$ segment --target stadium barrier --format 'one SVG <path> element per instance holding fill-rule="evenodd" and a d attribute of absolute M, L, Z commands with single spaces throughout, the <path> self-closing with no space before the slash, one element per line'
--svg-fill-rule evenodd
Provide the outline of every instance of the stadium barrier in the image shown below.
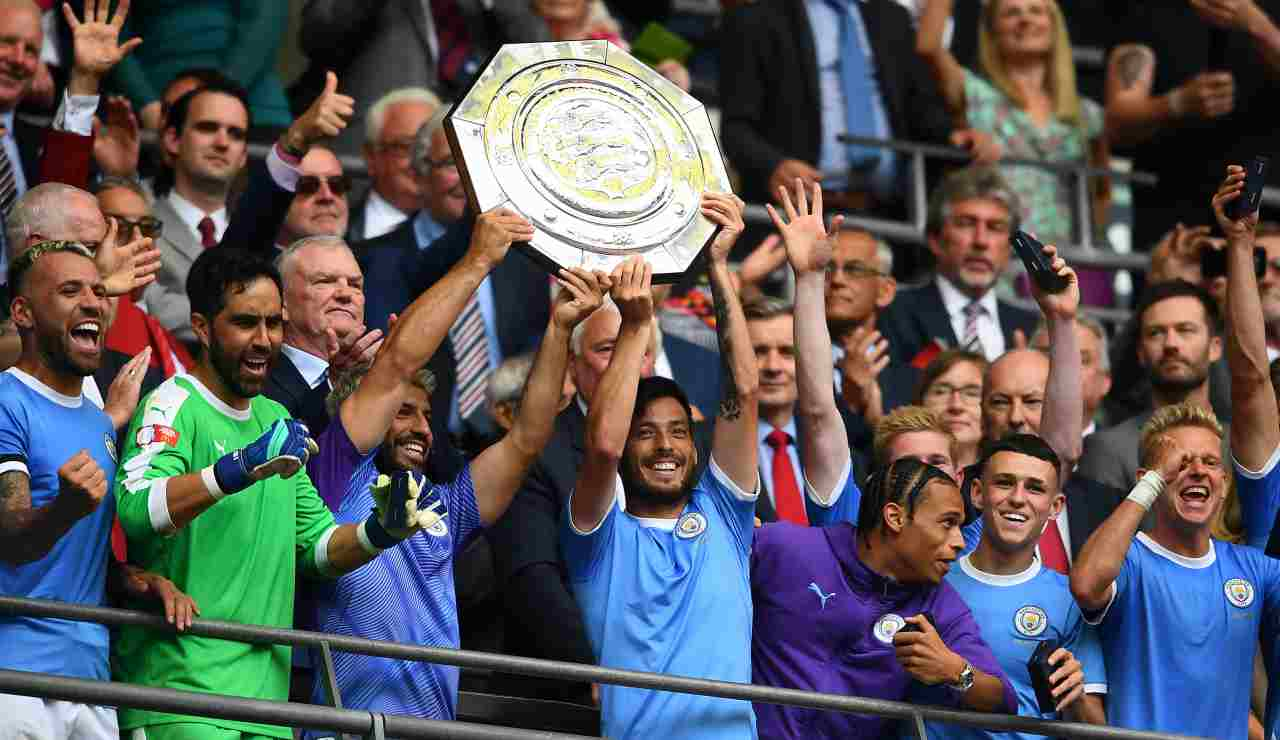
<path fill-rule="evenodd" d="M 387 735 L 419 738 L 543 738 L 551 740 L 581 736 L 522 731 L 456 722 L 438 722 L 342 708 L 332 667 L 331 650 L 575 681 L 592 682 L 878 716 L 912 722 L 920 740 L 927 738 L 925 720 L 998 731 L 1024 732 L 1076 740 L 1182 740 L 1185 736 L 1137 731 L 1107 726 L 1035 719 L 1014 715 L 987 714 L 860 697 L 836 695 L 486 653 L 371 640 L 341 635 L 234 623 L 196 618 L 184 634 L 256 644 L 272 644 L 320 650 L 320 665 L 333 707 L 256 700 L 12 671 L 0 671 L 0 691 L 38 697 L 143 708 L 356 733 L 379 740 Z M 94 622 L 111 626 L 135 626 L 175 635 L 175 630 L 160 615 L 41 599 L 0 597 L 0 614 Z"/>

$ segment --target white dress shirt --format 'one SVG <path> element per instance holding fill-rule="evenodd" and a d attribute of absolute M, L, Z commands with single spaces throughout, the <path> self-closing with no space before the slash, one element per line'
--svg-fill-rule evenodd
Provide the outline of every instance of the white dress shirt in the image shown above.
<path fill-rule="evenodd" d="M 327 360 L 320 358 L 305 351 L 284 343 L 281 351 L 290 359 L 309 387 L 314 389 L 324 380 L 329 364 Z"/>
<path fill-rule="evenodd" d="M 998 309 L 995 291 L 991 289 L 978 302 L 986 310 L 977 318 L 977 332 L 982 352 L 988 361 L 993 361 L 1005 353 L 1005 340 L 998 321 Z M 964 342 L 966 318 L 964 310 L 972 301 L 944 276 L 938 275 L 936 279 L 938 288 L 958 342 Z"/>
<path fill-rule="evenodd" d="M 229 224 L 229 216 L 225 206 L 213 213 L 207 214 L 201 209 L 179 194 L 176 189 L 172 189 L 167 196 L 169 203 L 180 218 L 196 244 L 202 244 L 203 238 L 197 225 L 207 216 L 212 219 L 215 227 L 214 239 L 220 242 Z"/>
<path fill-rule="evenodd" d="M 409 215 L 392 205 L 375 191 L 371 190 L 364 208 L 364 239 L 371 239 L 388 233 L 408 219 Z"/>
<path fill-rule="evenodd" d="M 768 482 L 765 488 L 776 512 L 776 498 L 773 479 L 773 463 L 775 452 L 767 440 L 768 435 L 774 431 L 775 427 L 764 419 L 760 419 L 757 426 L 759 451 L 758 463 L 761 479 Z M 790 436 L 791 441 L 786 450 L 791 462 L 793 471 L 796 477 L 796 490 L 804 497 L 805 482 L 798 454 L 798 440 L 795 422 L 793 418 L 781 429 Z"/>

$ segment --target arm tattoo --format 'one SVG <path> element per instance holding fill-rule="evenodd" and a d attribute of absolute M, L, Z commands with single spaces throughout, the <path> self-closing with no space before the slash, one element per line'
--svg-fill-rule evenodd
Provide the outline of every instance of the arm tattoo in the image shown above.
<path fill-rule="evenodd" d="M 31 503 L 28 475 L 20 471 L 13 470 L 0 474 L 0 533 L 12 535 L 24 528 L 31 515 Z"/>
<path fill-rule="evenodd" d="M 710 279 L 716 322 L 716 330 L 719 347 L 722 388 L 722 397 L 719 410 L 720 417 L 730 421 L 738 420 L 742 411 L 742 405 L 737 393 L 737 387 L 729 365 L 732 354 L 732 344 L 729 335 L 729 312 L 727 306 L 728 297 L 724 288 L 714 276 Z"/>
<path fill-rule="evenodd" d="M 1153 54 L 1146 46 L 1133 45 L 1120 48 L 1117 52 L 1115 63 L 1116 72 L 1123 87 L 1127 89 L 1132 88 L 1149 72 Z"/>

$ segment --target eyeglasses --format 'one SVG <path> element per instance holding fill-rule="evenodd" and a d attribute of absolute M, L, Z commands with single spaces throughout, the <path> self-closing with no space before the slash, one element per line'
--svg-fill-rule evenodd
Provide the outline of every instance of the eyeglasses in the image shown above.
<path fill-rule="evenodd" d="M 440 169 L 457 169 L 457 165 L 456 160 L 452 157 L 439 160 L 433 160 L 427 159 L 426 162 L 431 170 Z"/>
<path fill-rule="evenodd" d="M 852 279 L 870 277 L 884 277 L 882 272 L 867 264 L 855 261 L 842 264 L 838 264 L 833 262 L 828 263 L 825 270 L 827 278 L 833 278 L 837 273 L 848 279 Z"/>
<path fill-rule="evenodd" d="M 119 215 L 107 214 L 108 218 L 114 221 L 117 227 L 117 233 L 123 238 L 132 233 L 133 228 L 137 228 L 143 237 L 155 239 L 161 236 L 163 229 L 163 222 L 159 219 L 152 216 L 144 216 L 136 220 L 132 220 Z"/>
<path fill-rule="evenodd" d="M 970 404 L 977 404 L 981 402 L 982 394 L 982 389 L 980 385 L 953 386 L 947 383 L 936 383 L 925 392 L 925 399 L 936 402 L 949 401 L 957 392 L 964 402 Z"/>
<path fill-rule="evenodd" d="M 311 196 L 316 194 L 319 190 L 322 182 L 326 184 L 331 192 L 336 196 L 344 196 L 351 190 L 352 182 L 350 176 L 345 174 L 331 177 L 327 176 L 307 175 L 299 177 L 296 187 L 296 195 Z"/>
<path fill-rule="evenodd" d="M 414 138 L 404 138 L 380 143 L 378 147 L 381 151 L 390 153 L 400 157 L 406 157 L 410 155 L 414 142 Z"/>

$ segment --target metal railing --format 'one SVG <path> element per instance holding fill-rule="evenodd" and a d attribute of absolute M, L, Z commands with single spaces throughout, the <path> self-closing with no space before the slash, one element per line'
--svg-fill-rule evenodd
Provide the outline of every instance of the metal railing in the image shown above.
<path fill-rule="evenodd" d="M 336 707 L 328 708 L 205 695 L 161 689 L 0 670 L 0 691 L 36 696 L 72 696 L 74 701 L 154 708 L 186 714 L 231 717 L 276 723 L 297 721 L 308 727 L 322 727 L 374 737 L 379 722 L 388 734 L 418 737 L 443 737 L 429 721 L 341 709 L 329 650 L 574 681 L 599 683 L 878 716 L 914 722 L 919 739 L 924 740 L 926 720 L 991 730 L 1024 732 L 1066 738 L 1112 740 L 1181 740 L 1182 736 L 1079 723 L 1040 720 L 1016 715 L 986 714 L 868 698 L 822 694 L 812 692 L 477 652 L 403 644 L 325 633 L 259 626 L 196 618 L 184 634 L 250 643 L 312 648 L 322 651 L 321 669 Z M 85 621 L 114 626 L 133 626 L 176 634 L 160 615 L 40 599 L 0 597 L 0 614 Z M 454 734 L 447 737 L 533 737 L 505 727 L 498 733 L 474 724 L 463 731 L 488 734 Z M 268 717 L 264 703 L 282 710 Z M 194 695 L 209 698 L 192 703 Z M 542 734 L 546 738 L 567 736 Z"/>

